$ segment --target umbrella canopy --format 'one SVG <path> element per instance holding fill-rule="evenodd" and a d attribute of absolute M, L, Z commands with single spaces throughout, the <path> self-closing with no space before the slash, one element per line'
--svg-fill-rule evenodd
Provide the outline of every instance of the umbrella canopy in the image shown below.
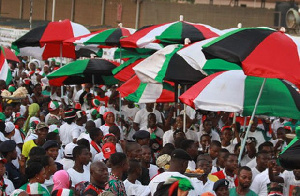
<path fill-rule="evenodd" d="M 199 41 L 210 38 L 219 36 L 223 32 L 219 30 L 209 26 L 208 25 L 192 23 L 184 21 L 175 21 L 177 22 L 166 23 L 162 24 L 143 27 L 135 32 L 134 34 L 128 37 L 121 39 L 121 46 L 131 48 L 146 48 L 160 50 L 165 44 L 183 44 L 185 39 L 185 38 L 189 38 L 193 42 Z"/>
<path fill-rule="evenodd" d="M 74 46 L 63 45 L 63 41 L 70 38 L 90 33 L 88 29 L 81 25 L 76 23 L 74 23 L 68 20 L 64 20 L 57 22 L 51 22 L 46 25 L 42 26 L 36 28 L 31 30 L 27 33 L 14 42 L 12 44 L 12 48 L 16 51 L 18 55 L 23 56 L 32 56 L 38 59 L 46 59 L 50 57 L 61 57 L 61 48 L 62 50 L 62 56 L 70 58 L 76 58 Z"/>
<path fill-rule="evenodd" d="M 182 102 L 196 109 L 211 111 L 240 112 L 244 116 L 248 116 L 252 114 L 256 99 L 263 81 L 263 78 L 248 76 L 244 74 L 242 70 L 234 70 L 230 71 L 219 72 L 211 75 L 202 80 L 189 89 L 183 94 L 179 98 Z M 300 119 L 300 97 L 299 90 L 288 82 L 278 79 L 267 79 L 257 109 L 256 114 L 272 116 L 289 117 L 289 118 Z"/>
<path fill-rule="evenodd" d="M 239 64 L 247 75 L 268 78 L 276 78 L 285 79 L 297 85 L 300 85 L 300 49 L 300 44 L 295 41 L 289 36 L 282 32 L 267 28 L 240 28 L 227 33 L 219 37 L 203 46 L 203 51 L 209 59 L 220 58 L 233 63 Z"/>
<path fill-rule="evenodd" d="M 112 70 L 120 64 L 117 62 L 110 61 L 103 59 L 85 59 L 83 60 L 78 60 L 68 64 L 46 76 L 49 80 L 49 84 L 55 86 L 60 86 L 64 84 L 80 84 L 84 83 L 103 84 L 109 85 L 118 83 L 118 80 L 112 76 Z"/>
<path fill-rule="evenodd" d="M 120 45 L 120 40 L 122 37 L 126 37 L 129 36 L 135 32 L 135 29 L 129 28 L 110 28 L 112 29 L 108 29 L 100 31 L 96 33 L 91 34 L 91 35 L 78 40 L 76 40 L 75 44 L 82 43 L 80 44 L 87 45 L 94 44 L 99 45 L 102 47 L 119 47 Z"/>
<path fill-rule="evenodd" d="M 201 65 L 196 62 L 189 63 L 185 58 L 175 53 L 179 51 L 179 50 L 183 48 L 183 45 L 177 44 L 172 44 L 174 45 L 169 45 L 155 53 L 138 64 L 133 68 L 137 75 L 143 83 L 161 83 L 165 80 L 170 81 L 177 83 L 184 84 L 193 84 L 204 78 L 207 74 L 202 71 Z"/>
<path fill-rule="evenodd" d="M 7 62 L 6 55 L 4 47 L 0 46 L 0 79 L 5 81 L 8 86 L 12 80 L 12 74 L 9 66 Z"/>
<path fill-rule="evenodd" d="M 300 169 L 300 163 L 299 165 L 300 158 L 299 156 L 295 156 L 295 155 L 299 155 L 300 151 L 300 127 L 296 128 L 296 136 L 284 149 L 280 154 L 278 159 L 281 166 L 287 170 Z"/>
<path fill-rule="evenodd" d="M 17 57 L 9 48 L 5 47 L 3 47 L 5 55 L 5 57 L 8 62 L 10 61 L 14 62 L 19 63 L 20 61 Z"/>
<path fill-rule="evenodd" d="M 121 94 L 121 96 L 128 100 L 138 103 L 152 103 L 173 102 L 175 99 L 174 87 L 169 83 L 165 82 L 162 84 L 140 83 L 139 77 L 135 76 L 129 80 L 125 83 L 119 88 L 118 89 Z"/>
<path fill-rule="evenodd" d="M 115 78 L 119 80 L 124 82 L 127 81 L 135 75 L 133 68 L 134 67 L 139 63 L 144 60 L 144 58 L 136 57 L 134 58 L 132 58 L 126 61 L 119 66 L 112 70 L 112 74 L 113 73 Z"/>

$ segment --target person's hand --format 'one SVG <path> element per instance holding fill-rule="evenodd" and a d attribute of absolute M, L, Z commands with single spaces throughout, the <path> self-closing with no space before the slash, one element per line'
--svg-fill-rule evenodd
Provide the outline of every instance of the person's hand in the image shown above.
<path fill-rule="evenodd" d="M 280 148 L 283 144 L 285 142 L 281 139 L 278 139 L 278 140 L 275 146 L 273 147 L 276 149 Z"/>
<path fill-rule="evenodd" d="M 26 159 L 24 155 L 21 154 L 20 156 L 22 157 L 18 158 L 18 160 L 20 167 L 25 167 L 26 163 Z"/>

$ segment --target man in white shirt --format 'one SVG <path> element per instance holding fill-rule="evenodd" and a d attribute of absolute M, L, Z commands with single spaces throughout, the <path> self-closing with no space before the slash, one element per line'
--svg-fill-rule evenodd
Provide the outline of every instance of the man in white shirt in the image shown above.
<path fill-rule="evenodd" d="M 148 116 L 150 113 L 154 113 L 156 115 L 156 119 L 159 127 L 162 127 L 162 120 L 161 113 L 158 111 L 154 109 L 154 103 L 147 103 L 145 108 L 142 109 L 136 113 L 133 125 L 133 128 L 137 131 L 142 127 L 146 127 L 148 122 Z"/>
<path fill-rule="evenodd" d="M 195 161 L 194 161 L 198 154 L 198 148 L 197 143 L 194 142 L 194 140 L 183 140 L 181 143 L 181 148 L 184 150 L 190 155 L 193 160 L 191 160 L 189 161 L 187 169 L 194 171 L 196 169 L 196 165 Z"/>
<path fill-rule="evenodd" d="M 171 157 L 169 170 L 158 175 L 151 180 L 149 185 L 151 193 L 151 195 L 154 195 L 155 191 L 156 192 L 158 184 L 165 181 L 172 176 L 181 177 L 190 180 L 189 178 L 184 175 L 182 174 L 184 174 L 186 170 L 188 165 L 188 161 L 192 160 L 192 159 L 189 154 L 185 151 L 181 149 L 177 149 L 173 151 Z M 194 193 L 195 194 L 191 194 L 193 191 L 188 192 L 192 195 L 197 195 Z"/>
<path fill-rule="evenodd" d="M 89 164 L 91 158 L 90 155 L 90 153 L 87 147 L 78 145 L 80 146 L 76 146 L 73 150 L 73 156 L 75 160 L 75 162 L 74 167 L 67 170 L 68 173 L 72 182 L 72 187 L 73 187 L 80 182 L 85 181 L 89 181 L 90 179 L 90 173 L 89 168 L 85 167 Z"/>
<path fill-rule="evenodd" d="M 63 166 L 63 169 L 67 171 L 69 169 L 73 167 L 75 163 L 73 159 L 73 150 L 77 145 L 72 142 L 70 143 L 65 146 L 64 153 L 64 158 L 59 161 L 59 164 L 60 162 Z"/>
<path fill-rule="evenodd" d="M 76 143 L 77 139 L 78 138 L 80 134 L 80 130 L 76 124 L 74 123 L 76 114 L 74 109 L 70 109 L 65 112 L 65 116 L 64 121 L 67 121 L 60 127 L 60 131 L 59 133 L 61 141 L 63 146 L 67 145 L 67 144 L 72 142 Z"/>
<path fill-rule="evenodd" d="M 256 175 L 260 174 L 262 172 L 267 169 L 268 165 L 268 161 L 270 160 L 271 156 L 267 152 L 263 151 L 262 151 L 258 153 L 256 157 L 256 163 L 257 163 L 256 167 L 251 168 L 252 172 L 252 181 L 256 176 Z"/>
<path fill-rule="evenodd" d="M 198 132 L 198 138 L 200 141 L 200 137 L 204 134 L 207 134 L 211 136 L 211 140 L 215 140 L 220 141 L 220 137 L 218 133 L 216 131 L 212 130 L 212 121 L 208 119 L 206 119 L 205 121 L 204 119 L 203 125 L 203 129 Z"/>

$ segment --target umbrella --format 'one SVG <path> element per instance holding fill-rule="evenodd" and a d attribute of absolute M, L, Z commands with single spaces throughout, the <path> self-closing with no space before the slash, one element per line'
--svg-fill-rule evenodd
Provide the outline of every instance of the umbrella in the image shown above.
<path fill-rule="evenodd" d="M 121 94 L 121 96 L 128 100 L 138 103 L 152 103 L 157 102 L 155 103 L 168 102 L 173 102 L 175 98 L 174 87 L 171 83 L 164 82 L 163 84 L 143 83 L 141 83 L 138 77 L 136 75 L 125 83 L 118 89 Z"/>
<path fill-rule="evenodd" d="M 300 85 L 300 60 L 299 62 L 300 54 L 300 44 L 295 41 L 289 36 L 282 32 L 267 28 L 240 28 L 227 33 L 219 37 L 203 46 L 203 51 L 209 59 L 220 58 L 233 63 L 239 64 L 242 68 L 246 75 L 268 78 L 278 78 L 285 79 L 297 85 Z"/>
<path fill-rule="evenodd" d="M 194 64 L 190 64 L 183 58 L 179 55 L 176 55 L 176 52 L 183 48 L 183 45 L 179 44 L 172 44 L 174 45 L 169 45 L 155 53 L 138 64 L 133 68 L 137 75 L 143 83 L 161 83 L 165 80 L 170 81 L 177 83 L 184 84 L 193 84 L 204 78 L 207 75 L 202 70 L 199 64 L 195 63 Z"/>
<path fill-rule="evenodd" d="M 76 40 L 75 44 L 79 44 L 87 45 L 94 44 L 99 45 L 102 47 L 120 47 L 120 40 L 122 37 L 126 37 L 131 35 L 131 34 L 135 32 L 135 29 L 129 28 L 110 28 L 112 29 L 108 29 L 100 31 L 96 33 L 91 34 L 91 35 L 78 40 Z"/>
<path fill-rule="evenodd" d="M 231 71 L 227 71 L 215 73 L 200 81 L 181 95 L 179 99 L 184 103 L 196 109 L 212 111 L 239 112 L 244 116 L 248 116 L 252 114 L 259 91 L 264 79 L 262 78 L 245 75 L 242 70 L 233 70 Z M 267 78 L 261 97 L 259 105 L 257 107 L 256 114 L 272 116 L 289 117 L 289 118 L 300 119 L 300 97 L 299 90 L 292 84 L 284 80 Z"/>
<path fill-rule="evenodd" d="M 66 57 L 75 59 L 76 58 L 74 46 L 62 45 L 63 41 L 70 38 L 90 33 L 88 29 L 81 25 L 76 23 L 74 23 L 68 20 L 65 20 L 57 22 L 51 22 L 46 25 L 35 28 L 31 30 L 27 33 L 14 42 L 12 43 L 12 47 L 16 52 L 20 56 L 32 56 L 38 59 L 46 59 L 50 57 Z"/>
<path fill-rule="evenodd" d="M 16 56 L 9 48 L 5 47 L 3 47 L 5 55 L 6 60 L 9 62 L 9 61 L 19 63 L 20 61 Z"/>
<path fill-rule="evenodd" d="M 121 46 L 131 48 L 146 48 L 158 50 L 164 47 L 164 45 L 171 44 L 183 44 L 185 39 L 185 38 L 189 38 L 193 42 L 199 41 L 210 38 L 220 36 L 218 35 L 224 34 L 219 30 L 214 28 L 207 25 L 201 24 L 192 23 L 180 20 L 182 21 L 179 21 L 143 27 L 138 30 L 132 35 L 125 38 L 121 39 Z"/>
<path fill-rule="evenodd" d="M 119 80 L 124 82 L 130 79 L 131 78 L 135 75 L 133 68 L 135 66 L 139 63 L 144 60 L 144 58 L 136 57 L 134 58 L 132 58 L 126 61 L 119 66 L 112 70 L 112 74 L 113 73 L 115 78 Z"/>
<path fill-rule="evenodd" d="M 7 58 L 4 47 L 0 46 L 0 79 L 5 81 L 8 86 L 12 80 L 12 74 L 8 64 L 7 61 L 6 56 Z"/>
<path fill-rule="evenodd" d="M 103 59 L 85 59 L 83 60 L 77 60 L 64 66 L 48 75 L 46 76 L 49 80 L 49 84 L 55 86 L 60 86 L 64 84 L 80 84 L 84 83 L 103 84 L 110 85 L 118 83 L 118 80 L 112 76 L 112 70 L 120 63 L 116 62 Z"/>
<path fill-rule="evenodd" d="M 278 160 L 281 166 L 287 170 L 300 169 L 300 163 L 299 165 L 300 159 L 299 155 L 300 151 L 300 127 L 297 127 L 296 130 L 296 136 L 284 149 L 280 154 L 278 158 Z M 295 156 L 296 154 L 297 156 Z"/>

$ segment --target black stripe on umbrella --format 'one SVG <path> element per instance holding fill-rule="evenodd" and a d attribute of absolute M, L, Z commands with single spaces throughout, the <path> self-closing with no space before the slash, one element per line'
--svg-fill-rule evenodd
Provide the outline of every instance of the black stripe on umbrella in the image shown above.
<path fill-rule="evenodd" d="M 287 81 L 283 80 L 282 81 L 283 83 L 287 88 L 291 94 L 294 99 L 296 107 L 297 107 L 300 112 L 300 93 L 298 88 L 293 84 Z"/>
<path fill-rule="evenodd" d="M 90 59 L 88 64 L 86 68 L 83 73 L 86 74 L 96 74 L 100 72 L 102 73 L 99 75 L 112 75 L 112 69 L 116 68 L 116 65 L 109 61 L 104 59 Z"/>
<path fill-rule="evenodd" d="M 45 25 L 33 29 L 20 38 L 14 42 L 13 41 L 13 45 L 15 45 L 19 48 L 31 46 L 33 47 L 36 46 L 40 47 L 40 41 L 44 33 L 46 28 L 47 28 L 47 25 Z"/>
<path fill-rule="evenodd" d="M 207 58 L 220 58 L 230 62 L 239 64 L 244 61 L 251 52 L 267 37 L 276 31 L 269 29 L 264 29 L 261 31 L 256 30 L 258 29 L 244 29 L 220 40 L 207 47 L 203 49 L 203 51 Z M 241 37 L 247 37 L 247 39 L 245 39 L 237 41 L 236 37 L 240 37 L 239 35 L 239 34 L 243 35 Z"/>
<path fill-rule="evenodd" d="M 200 40 L 204 40 L 206 39 L 200 30 L 196 28 L 192 25 L 184 22 L 182 22 L 182 30 L 183 30 L 181 35 L 182 37 L 182 39 L 180 43 L 184 43 L 184 39 L 187 38 L 189 38 L 191 42 L 195 42 Z"/>
<path fill-rule="evenodd" d="M 105 41 L 106 45 L 114 46 L 118 46 L 119 48 L 120 44 L 120 39 L 122 36 L 122 30 L 120 28 L 116 29 L 110 36 L 109 35 Z"/>
<path fill-rule="evenodd" d="M 168 67 L 166 71 L 164 80 L 175 82 L 181 84 L 193 84 L 198 82 L 202 79 L 206 77 L 201 71 L 197 70 L 196 70 L 187 63 L 180 55 L 176 54 L 174 54 L 170 60 L 169 65 L 173 65 L 170 67 Z"/>

